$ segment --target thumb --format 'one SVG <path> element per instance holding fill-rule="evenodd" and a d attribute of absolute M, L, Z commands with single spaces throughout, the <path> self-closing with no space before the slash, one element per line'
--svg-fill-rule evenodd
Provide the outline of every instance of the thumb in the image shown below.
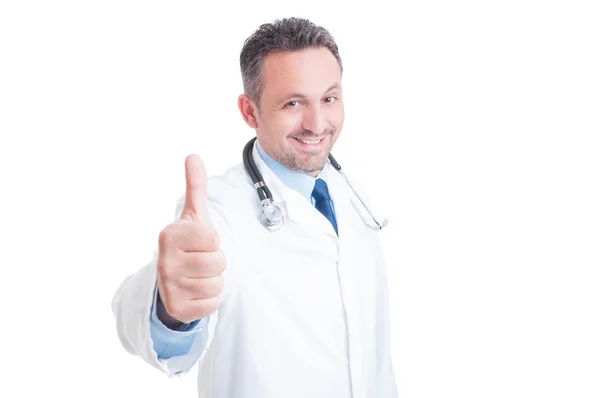
<path fill-rule="evenodd" d="M 207 179 L 205 166 L 199 155 L 191 154 L 186 157 L 185 164 L 185 174 L 186 184 L 185 203 L 180 218 L 193 221 L 208 220 L 207 195 Z"/>

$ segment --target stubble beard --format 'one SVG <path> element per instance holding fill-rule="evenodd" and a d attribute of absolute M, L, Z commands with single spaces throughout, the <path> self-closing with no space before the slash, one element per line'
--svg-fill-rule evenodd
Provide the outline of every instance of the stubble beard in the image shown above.
<path fill-rule="evenodd" d="M 284 165 L 292 170 L 308 174 L 314 173 L 320 171 L 324 166 L 332 149 L 334 143 L 333 140 L 334 130 L 328 130 L 324 135 L 326 136 L 322 139 L 328 140 L 326 147 L 317 152 L 303 151 L 300 154 L 296 149 L 282 154 L 280 162 Z M 310 131 L 298 134 L 290 134 L 290 137 L 296 137 L 308 140 L 316 138 Z"/>

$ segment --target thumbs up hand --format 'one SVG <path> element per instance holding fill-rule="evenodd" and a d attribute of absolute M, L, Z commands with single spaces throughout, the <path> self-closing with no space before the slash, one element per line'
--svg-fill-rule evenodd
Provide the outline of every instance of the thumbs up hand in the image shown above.
<path fill-rule="evenodd" d="M 220 250 L 219 235 L 210 221 L 207 202 L 207 177 L 203 161 L 196 155 L 189 155 L 185 162 L 186 186 L 185 203 L 180 218 L 163 229 L 159 235 L 159 249 L 157 269 L 159 295 L 168 314 L 178 322 L 188 323 L 207 316 L 215 312 L 219 305 L 219 295 L 224 287 L 223 273 L 226 267 L 226 258 Z"/>

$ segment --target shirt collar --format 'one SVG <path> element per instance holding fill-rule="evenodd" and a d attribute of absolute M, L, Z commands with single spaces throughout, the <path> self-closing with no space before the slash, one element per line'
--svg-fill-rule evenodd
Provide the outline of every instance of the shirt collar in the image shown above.
<path fill-rule="evenodd" d="M 256 144 L 257 150 L 262 159 L 265 163 L 273 172 L 285 185 L 301 194 L 305 198 L 310 201 L 313 189 L 314 189 L 316 178 L 306 174 L 292 170 L 282 164 L 267 154 L 261 146 L 258 140 L 256 140 Z M 317 177 L 323 179 L 327 182 L 325 175 L 325 168 L 323 168 Z"/>

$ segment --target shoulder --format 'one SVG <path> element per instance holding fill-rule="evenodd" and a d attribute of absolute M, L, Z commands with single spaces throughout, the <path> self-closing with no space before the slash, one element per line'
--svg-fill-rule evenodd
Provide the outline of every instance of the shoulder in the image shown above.
<path fill-rule="evenodd" d="M 242 164 L 238 164 L 230 168 L 220 175 L 216 175 L 209 177 L 207 184 L 207 197 L 209 202 L 215 205 L 221 205 L 223 206 L 239 204 L 241 199 L 246 195 L 253 190 L 250 180 Z"/>

